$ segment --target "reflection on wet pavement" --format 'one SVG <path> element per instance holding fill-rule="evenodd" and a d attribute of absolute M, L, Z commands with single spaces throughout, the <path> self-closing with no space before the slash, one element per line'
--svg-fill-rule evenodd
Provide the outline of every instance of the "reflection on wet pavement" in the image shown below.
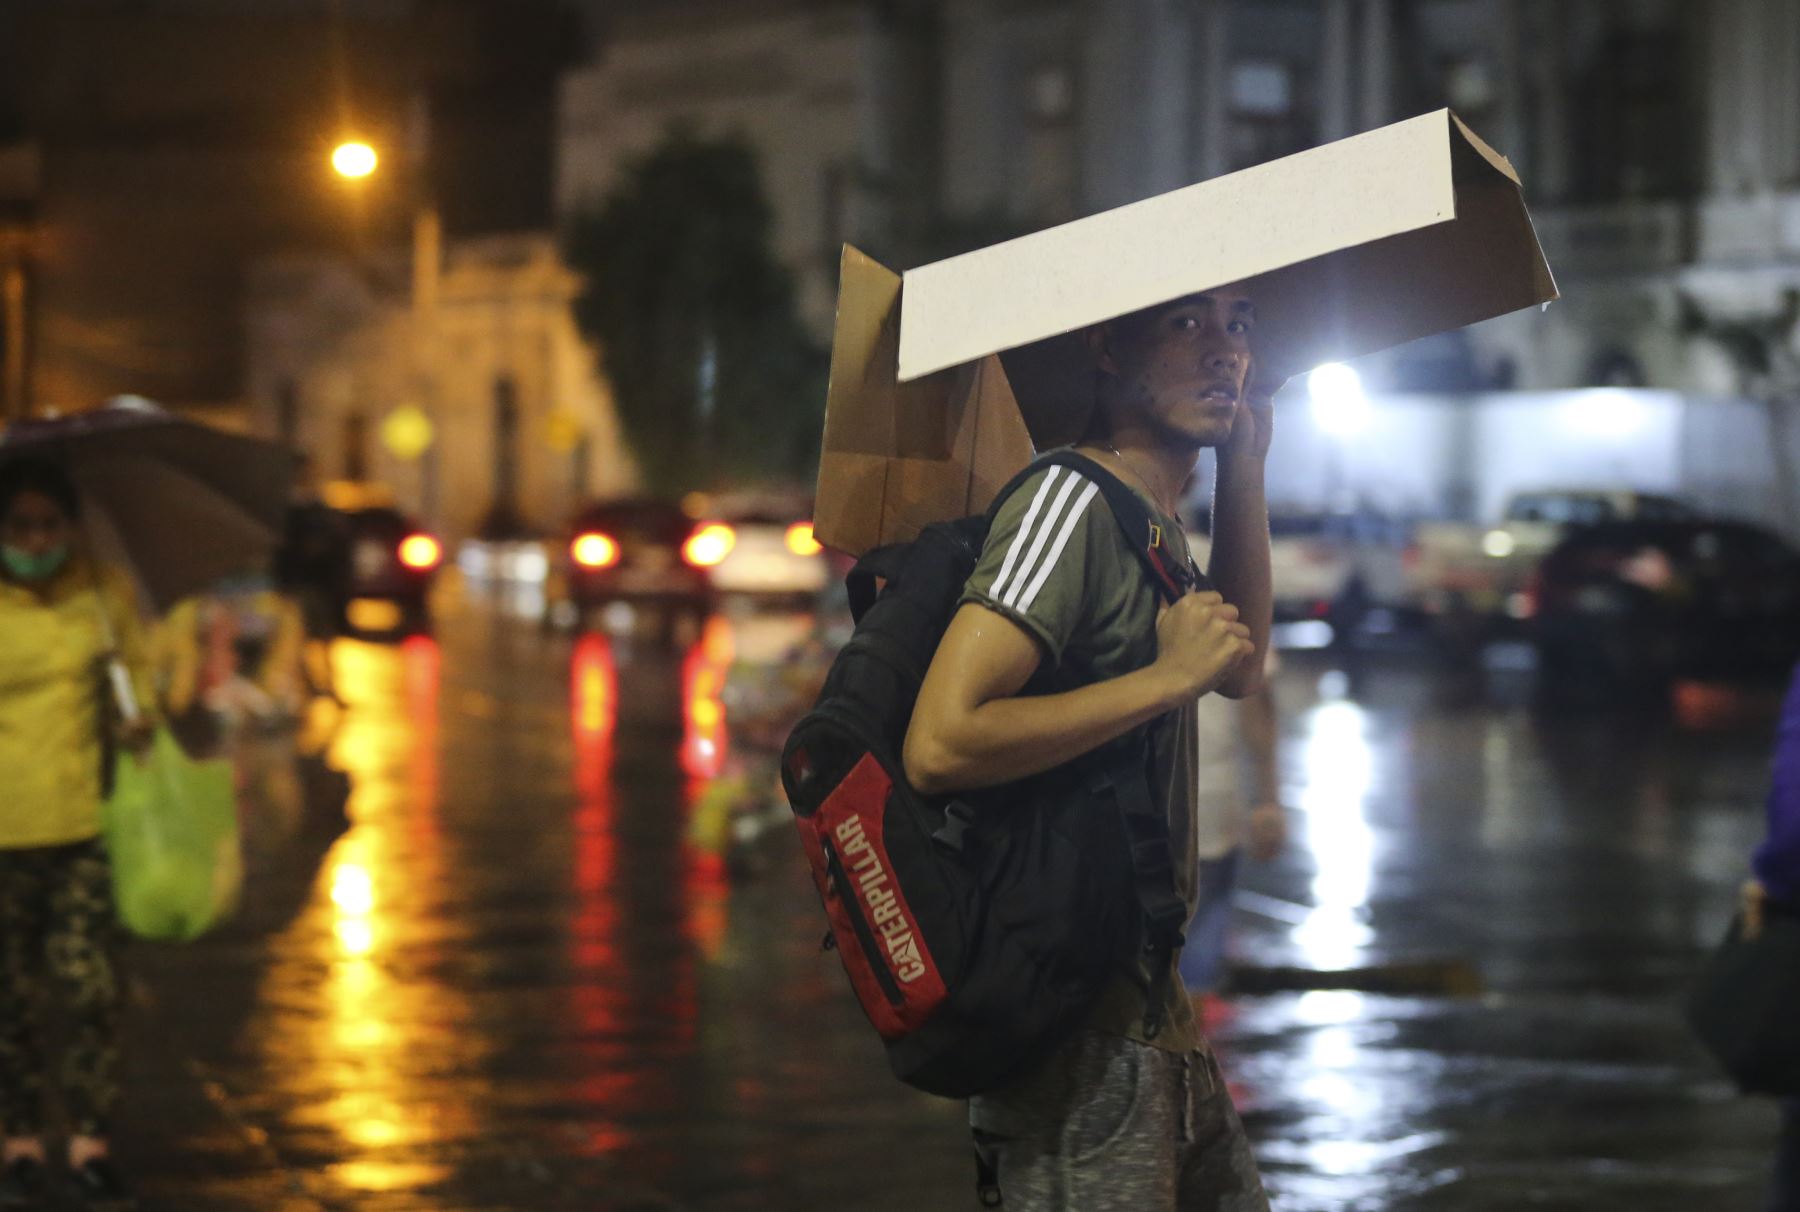
<path fill-rule="evenodd" d="M 140 1080 L 130 1097 L 131 1157 L 154 1207 L 193 1209 L 912 1209 L 974 1206 L 961 1109 L 895 1084 L 821 937 L 817 901 L 798 864 L 776 860 L 743 879 L 689 827 L 707 791 L 755 760 L 731 735 L 730 678 L 805 632 L 756 620 L 713 621 L 687 650 L 665 651 L 620 636 L 562 639 L 471 613 L 446 620 L 440 641 L 339 645 L 338 682 L 349 703 L 333 754 L 356 778 L 352 829 L 325 848 L 304 846 L 255 888 L 240 924 L 192 948 L 139 948 L 137 964 L 152 1000 L 137 1017 Z M 1710 704 L 1705 727 L 1627 718 L 1541 718 L 1521 705 L 1453 696 L 1431 670 L 1402 663 L 1345 672 L 1323 654 L 1292 660 L 1282 679 L 1285 796 L 1297 813 L 1293 852 L 1251 872 L 1241 905 L 1240 957 L 1256 970 L 1298 972 L 1315 986 L 1208 1003 L 1206 1018 L 1283 1212 L 1401 1209 L 1675 1209 L 1753 1207 L 1770 1138 L 1768 1108 L 1735 1098 L 1684 1037 L 1676 1007 L 1687 974 L 1721 925 L 1755 828 L 1767 718 Z M 1397 987 L 1401 972 L 1465 974 Z"/>

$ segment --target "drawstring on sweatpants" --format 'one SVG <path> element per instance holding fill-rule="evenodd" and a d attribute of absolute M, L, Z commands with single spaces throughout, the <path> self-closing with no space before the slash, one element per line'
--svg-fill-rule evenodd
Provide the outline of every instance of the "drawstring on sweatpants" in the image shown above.
<path fill-rule="evenodd" d="M 1194 1100 L 1193 1085 L 1193 1052 L 1187 1052 L 1182 1055 L 1181 1075 L 1179 1086 L 1180 1109 L 1178 1120 L 1179 1141 L 1183 1144 L 1192 1144 L 1195 1139 L 1193 1109 Z"/>

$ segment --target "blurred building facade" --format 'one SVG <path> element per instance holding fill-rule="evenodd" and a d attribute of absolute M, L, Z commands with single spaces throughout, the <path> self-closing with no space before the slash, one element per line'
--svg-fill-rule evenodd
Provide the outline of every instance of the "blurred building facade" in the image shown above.
<path fill-rule="evenodd" d="M 909 99 L 887 60 L 895 56 L 898 38 L 882 7 L 856 0 L 729 0 L 725 3 L 680 4 L 619 15 L 592 65 L 570 72 L 562 82 L 558 123 L 557 203 L 564 216 L 604 200 L 631 162 L 679 126 L 707 136 L 742 135 L 756 152 L 775 217 L 774 249 L 796 276 L 801 310 L 815 332 L 828 331 L 835 295 L 835 273 L 840 245 L 882 228 L 871 178 L 895 170 L 891 135 L 896 113 Z"/>
<path fill-rule="evenodd" d="M 1416 390 L 1640 384 L 1714 392 L 1747 391 L 1729 327 L 1780 322 L 1785 292 L 1800 281 L 1800 7 L 1789 0 L 1106 0 L 675 0 L 638 19 L 621 18 L 592 66 L 569 73 L 562 90 L 557 201 L 564 212 L 604 194 L 623 164 L 676 123 L 744 135 L 760 152 L 781 228 L 780 248 L 804 284 L 808 318 L 823 332 L 829 318 L 837 242 L 847 237 L 905 264 L 955 249 L 920 228 L 917 201 L 974 238 L 1057 223 L 1448 104 L 1519 167 L 1566 298 L 1545 315 L 1515 317 L 1374 361 L 1376 385 Z"/>
<path fill-rule="evenodd" d="M 637 479 L 592 350 L 576 330 L 569 307 L 580 282 L 561 262 L 553 236 L 538 234 L 474 238 L 450 243 L 434 275 L 399 254 L 362 260 L 295 255 L 265 260 L 252 272 L 248 330 L 254 427 L 311 452 L 318 478 L 385 485 L 398 504 L 453 541 L 475 536 L 512 538 L 558 524 L 591 496 L 623 495 Z M 428 237 L 414 250 L 433 257 L 436 246 Z"/>
<path fill-rule="evenodd" d="M 1448 105 L 1516 164 L 1564 298 L 1545 311 L 1518 314 L 1366 359 L 1359 368 L 1371 398 L 1400 393 L 1458 413 L 1440 425 L 1390 425 L 1397 450 L 1345 461 L 1343 435 L 1316 426 L 1304 395 L 1291 404 L 1292 464 L 1282 490 L 1318 504 L 1389 496 L 1397 481 L 1374 470 L 1396 459 L 1421 463 L 1420 492 L 1388 507 L 1470 516 L 1504 492 L 1490 460 L 1496 423 L 1537 426 L 1582 457 L 1541 466 L 1508 445 L 1506 477 L 1628 479 L 1655 462 L 1657 486 L 1686 489 L 1800 532 L 1800 503 L 1764 509 L 1800 471 L 1800 5 L 1787 0 L 777 0 L 668 0 L 615 22 L 591 64 L 564 78 L 559 119 L 558 207 L 564 215 L 605 195 L 627 163 L 677 124 L 745 137 L 760 154 L 780 231 L 779 248 L 802 285 L 808 321 L 822 338 L 829 333 L 838 243 L 848 239 L 899 268 L 1081 216 Z M 1688 397 L 1680 407 L 1659 396 L 1629 411 L 1643 426 L 1616 426 L 1621 410 L 1593 388 L 1662 388 Z M 1761 450 L 1754 474 L 1718 470 L 1754 431 Z M 1681 443 L 1702 454 L 1670 463 L 1662 423 L 1672 417 Z M 1534 393 L 1532 407 L 1506 408 L 1505 391 Z M 1609 424 L 1583 425 L 1576 414 L 1592 405 Z M 1633 444 L 1664 451 L 1646 464 Z M 1349 479 L 1313 472 L 1349 465 Z"/>

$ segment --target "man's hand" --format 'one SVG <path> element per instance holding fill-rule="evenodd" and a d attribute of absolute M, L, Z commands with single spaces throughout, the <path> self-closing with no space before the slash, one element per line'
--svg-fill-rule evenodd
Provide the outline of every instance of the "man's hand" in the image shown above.
<path fill-rule="evenodd" d="M 1220 452 L 1221 459 L 1249 458 L 1259 460 L 1266 458 L 1271 446 L 1273 429 L 1273 396 L 1287 381 L 1259 374 L 1257 365 L 1254 361 L 1246 378 L 1233 424 L 1231 436 Z"/>
<path fill-rule="evenodd" d="M 1286 814 L 1279 804 L 1270 802 L 1256 805 L 1249 815 L 1248 842 L 1250 855 L 1258 862 L 1269 862 L 1278 857 L 1287 845 L 1289 831 Z"/>
<path fill-rule="evenodd" d="M 1214 690 L 1241 661 L 1256 651 L 1247 626 L 1238 621 L 1238 611 L 1215 592 L 1188 594 L 1163 611 L 1158 621 L 1158 653 L 1154 667 L 1178 680 L 1184 691 L 1197 698 Z"/>
<path fill-rule="evenodd" d="M 1750 879 L 1741 888 L 1741 901 L 1742 937 L 1745 941 L 1754 941 L 1760 934 L 1763 929 L 1765 905 L 1767 898 L 1766 890 L 1759 880 Z"/>

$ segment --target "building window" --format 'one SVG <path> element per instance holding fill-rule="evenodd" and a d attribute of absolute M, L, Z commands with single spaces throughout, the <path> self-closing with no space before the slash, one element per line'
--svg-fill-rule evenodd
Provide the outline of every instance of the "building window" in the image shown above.
<path fill-rule="evenodd" d="M 1576 110 L 1583 118 L 1576 126 L 1575 187 L 1578 200 L 1599 202 L 1678 195 L 1689 185 L 1692 113 L 1684 105 L 1681 70 L 1684 47 L 1675 29 L 1648 31 L 1617 30 L 1600 44 L 1578 84 Z"/>
<path fill-rule="evenodd" d="M 520 421 L 516 384 L 511 376 L 496 377 L 493 387 L 492 478 L 493 496 L 487 525 L 488 537 L 508 537 L 517 527 L 517 507 L 519 480 L 519 452 L 518 448 Z"/>
<path fill-rule="evenodd" d="M 298 389 L 293 379 L 284 377 L 277 385 L 275 399 L 277 439 L 283 444 L 291 447 L 297 445 L 299 422 L 299 404 Z"/>
<path fill-rule="evenodd" d="M 841 254 L 842 246 L 850 239 L 851 217 L 851 201 L 850 174 L 845 165 L 839 162 L 829 162 L 823 168 L 821 186 L 822 221 L 820 228 L 822 239 L 820 251 L 821 260 L 828 273 L 835 273 Z"/>
<path fill-rule="evenodd" d="M 1279 119 L 1293 110 L 1293 81 L 1290 68 L 1282 63 L 1269 60 L 1251 60 L 1234 63 L 1229 77 L 1229 102 L 1234 113 L 1240 116 Z"/>
<path fill-rule="evenodd" d="M 584 431 L 576 441 L 571 452 L 570 480 L 572 497 L 577 505 L 584 503 L 591 494 L 592 438 Z"/>
<path fill-rule="evenodd" d="M 366 414 L 358 409 L 344 415 L 342 432 L 343 448 L 342 470 L 344 478 L 354 482 L 362 482 L 368 478 L 367 450 L 368 440 L 368 419 Z"/>
<path fill-rule="evenodd" d="M 1028 73 L 1025 80 L 1025 113 L 1029 121 L 1041 124 L 1062 124 L 1072 120 L 1075 102 L 1073 73 L 1067 66 L 1059 64 L 1043 64 Z"/>
<path fill-rule="evenodd" d="M 1300 102 L 1296 66 L 1290 61 L 1271 58 L 1240 59 L 1231 66 L 1226 89 L 1230 123 L 1230 144 L 1232 168 L 1244 168 L 1302 150 L 1311 145 L 1310 124 Z"/>
<path fill-rule="evenodd" d="M 1449 58 L 1441 67 L 1442 96 L 1445 104 L 1476 129 L 1488 129 L 1495 124 L 1499 99 L 1498 72 L 1495 64 L 1486 57 Z"/>

